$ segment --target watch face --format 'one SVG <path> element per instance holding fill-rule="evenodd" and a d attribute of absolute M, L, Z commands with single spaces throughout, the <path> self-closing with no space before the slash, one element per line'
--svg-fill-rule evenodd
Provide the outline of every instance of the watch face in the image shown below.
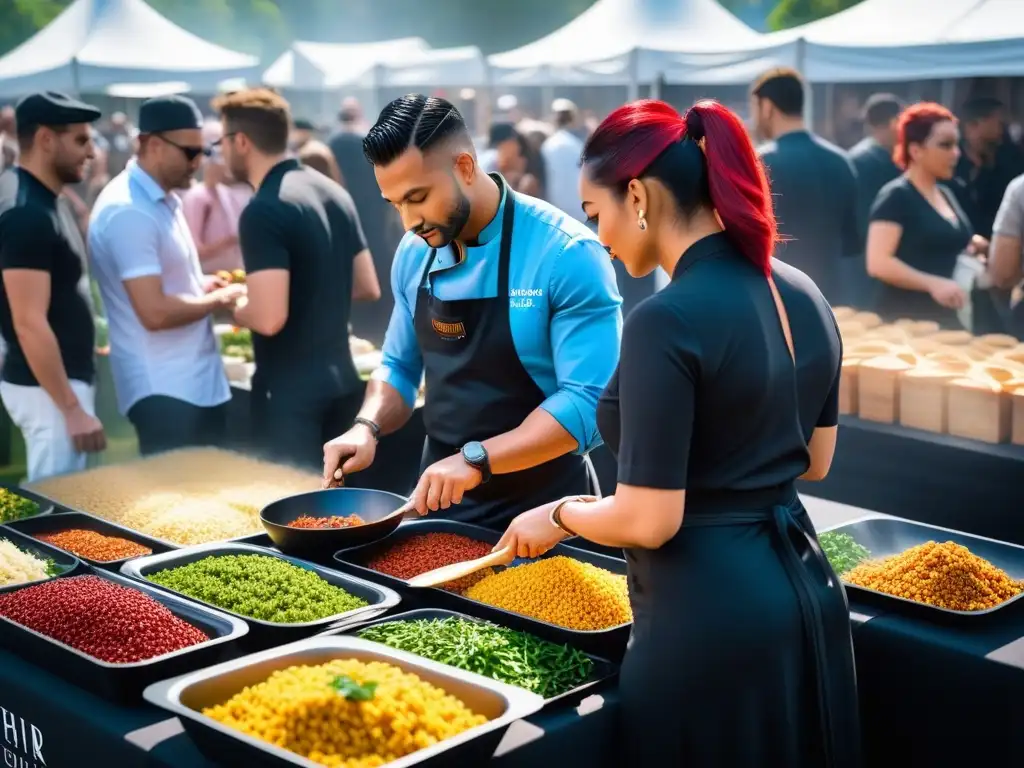
<path fill-rule="evenodd" d="M 464 457 L 471 463 L 483 463 L 486 459 L 486 451 L 480 442 L 470 442 L 465 445 L 463 449 Z"/>

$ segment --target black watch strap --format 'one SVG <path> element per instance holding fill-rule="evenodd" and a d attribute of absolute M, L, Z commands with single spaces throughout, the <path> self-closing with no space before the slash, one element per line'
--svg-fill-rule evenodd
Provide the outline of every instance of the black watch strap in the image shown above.
<path fill-rule="evenodd" d="M 361 417 L 356 417 L 354 420 L 354 424 L 359 424 L 367 427 L 370 431 L 376 443 L 379 442 L 381 431 L 379 425 L 369 419 Z"/>
<path fill-rule="evenodd" d="M 480 471 L 482 476 L 481 483 L 486 483 L 493 477 L 488 454 L 482 443 L 473 441 L 465 444 L 461 450 L 461 454 L 467 463 Z"/>

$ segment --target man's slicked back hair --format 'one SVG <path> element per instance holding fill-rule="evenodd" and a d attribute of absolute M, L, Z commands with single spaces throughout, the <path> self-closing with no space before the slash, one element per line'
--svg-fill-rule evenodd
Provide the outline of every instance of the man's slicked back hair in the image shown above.
<path fill-rule="evenodd" d="M 437 97 L 428 97 L 421 94 L 409 94 L 392 101 L 383 109 L 375 124 L 371 127 L 363 141 L 363 151 L 368 161 L 375 166 L 387 166 L 410 148 L 416 148 L 424 152 L 456 137 L 470 143 L 470 139 L 464 119 L 456 107 L 445 99 Z"/>

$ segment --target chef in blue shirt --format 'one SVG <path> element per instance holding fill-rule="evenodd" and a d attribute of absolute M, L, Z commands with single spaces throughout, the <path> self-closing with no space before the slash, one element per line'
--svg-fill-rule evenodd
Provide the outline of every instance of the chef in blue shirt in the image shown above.
<path fill-rule="evenodd" d="M 547 203 L 513 192 L 501 177 L 481 170 L 463 118 L 452 104 L 441 98 L 407 95 L 388 104 L 364 140 L 364 151 L 374 170 L 383 197 L 397 208 L 408 231 L 397 250 L 391 274 L 395 306 L 383 346 L 383 362 L 368 386 L 364 403 L 352 429 L 324 446 L 324 485 L 372 464 L 378 438 L 400 429 L 412 415 L 421 378 L 425 378 L 424 420 L 427 434 L 419 482 L 408 503 L 421 514 L 441 510 L 449 517 L 502 530 L 518 512 L 562 496 L 592 493 L 586 453 L 601 443 L 595 420 L 597 400 L 617 365 L 621 328 L 621 302 L 609 256 L 586 226 Z"/>

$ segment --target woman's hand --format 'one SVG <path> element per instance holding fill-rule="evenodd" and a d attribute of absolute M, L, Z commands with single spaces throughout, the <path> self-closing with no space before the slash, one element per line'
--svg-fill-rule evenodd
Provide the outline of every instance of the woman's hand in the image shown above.
<path fill-rule="evenodd" d="M 567 537 L 567 533 L 552 523 L 550 518 L 555 507 L 567 501 L 579 500 L 588 502 L 595 501 L 597 497 L 587 496 L 571 496 L 551 502 L 518 515 L 509 526 L 502 538 L 492 551 L 508 546 L 510 550 L 509 562 L 515 557 L 526 558 L 535 558 L 541 556 Z"/>
<path fill-rule="evenodd" d="M 566 533 L 551 522 L 550 517 L 554 508 L 565 500 L 560 499 L 520 514 L 513 520 L 500 540 L 492 551 L 496 551 L 506 546 L 510 549 L 509 562 L 516 557 L 525 558 L 535 558 L 541 556 L 561 541 L 568 537 Z"/>
<path fill-rule="evenodd" d="M 971 240 L 967 248 L 968 252 L 974 255 L 981 257 L 986 256 L 988 253 L 990 242 L 980 235 L 973 235 Z"/>
<path fill-rule="evenodd" d="M 929 293 L 935 302 L 944 307 L 952 309 L 959 309 L 963 307 L 966 300 L 965 293 L 958 283 L 949 278 L 936 277 L 929 287 Z"/>

